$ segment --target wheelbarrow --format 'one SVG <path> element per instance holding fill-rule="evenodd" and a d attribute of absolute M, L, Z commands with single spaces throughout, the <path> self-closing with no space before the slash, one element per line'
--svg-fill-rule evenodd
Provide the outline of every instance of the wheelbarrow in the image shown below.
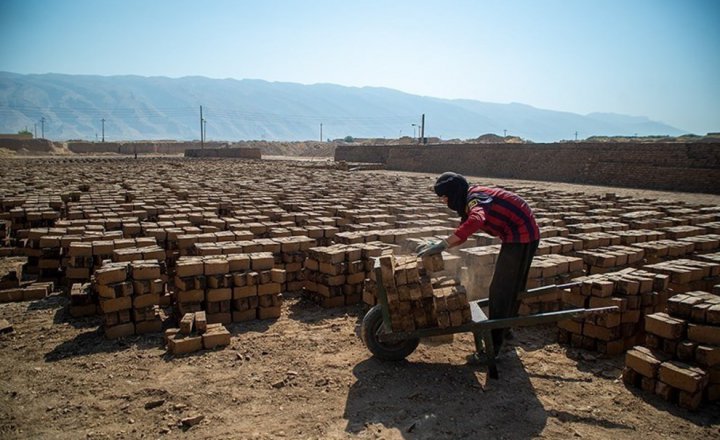
<path fill-rule="evenodd" d="M 485 352 L 487 357 L 487 366 L 489 377 L 495 379 L 499 378 L 491 334 L 490 330 L 539 325 L 574 318 L 584 318 L 594 315 L 619 311 L 617 306 L 593 308 L 578 308 L 519 317 L 496 319 L 489 319 L 481 308 L 489 304 L 489 299 L 470 301 L 471 318 L 469 322 L 458 326 L 443 328 L 438 327 L 418 329 L 408 332 L 392 331 L 386 288 L 383 283 L 379 260 L 376 260 L 374 268 L 377 282 L 377 304 L 370 309 L 363 318 L 361 329 L 361 338 L 373 356 L 384 361 L 400 361 L 410 355 L 418 346 L 420 338 L 469 332 L 473 333 L 477 353 Z M 573 282 L 559 285 L 550 285 L 527 290 L 518 294 L 518 301 L 552 292 L 557 289 L 569 288 L 581 283 Z"/>

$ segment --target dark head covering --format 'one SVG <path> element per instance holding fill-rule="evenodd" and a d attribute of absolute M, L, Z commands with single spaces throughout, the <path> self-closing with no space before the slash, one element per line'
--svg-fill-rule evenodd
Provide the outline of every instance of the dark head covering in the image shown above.
<path fill-rule="evenodd" d="M 448 207 L 456 212 L 464 220 L 467 216 L 465 212 L 469 183 L 462 175 L 451 172 L 446 172 L 438 177 L 434 186 L 435 193 L 439 196 L 448 196 Z"/>

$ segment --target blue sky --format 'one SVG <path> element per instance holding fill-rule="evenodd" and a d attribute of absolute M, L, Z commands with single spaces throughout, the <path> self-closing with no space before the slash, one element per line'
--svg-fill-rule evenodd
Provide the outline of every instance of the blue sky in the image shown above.
<path fill-rule="evenodd" d="M 18 73 L 49 73 L 183 77 L 196 75 L 217 78 L 250 78 L 308 84 L 331 83 L 349 86 L 383 86 L 415 94 L 446 98 L 463 98 L 502 103 L 518 102 L 541 108 L 579 113 L 604 112 L 646 116 L 694 133 L 720 131 L 720 0 L 577 0 L 433 1 L 215 0 L 0 0 L 0 70 Z"/>

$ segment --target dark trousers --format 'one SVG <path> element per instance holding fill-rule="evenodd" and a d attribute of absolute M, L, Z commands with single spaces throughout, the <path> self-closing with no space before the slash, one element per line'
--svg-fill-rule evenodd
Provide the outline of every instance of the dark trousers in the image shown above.
<path fill-rule="evenodd" d="M 519 305 L 517 294 L 525 290 L 529 271 L 534 255 L 538 247 L 539 240 L 529 243 L 506 243 L 502 244 L 489 290 L 489 319 L 508 318 L 517 316 Z M 498 353 L 502 345 L 505 329 L 495 329 L 491 331 L 495 352 Z"/>

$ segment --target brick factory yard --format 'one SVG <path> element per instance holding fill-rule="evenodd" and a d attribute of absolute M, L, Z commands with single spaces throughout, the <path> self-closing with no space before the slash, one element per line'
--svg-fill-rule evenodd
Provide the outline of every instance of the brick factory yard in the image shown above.
<path fill-rule="evenodd" d="M 228 323 L 230 346 L 183 355 L 168 354 L 162 332 L 105 339 L 103 316 L 71 317 L 66 279 L 58 279 L 53 293 L 41 299 L 0 303 L 0 317 L 13 325 L 11 333 L 0 333 L 0 438 L 318 438 L 450 439 L 459 438 L 671 438 L 694 439 L 720 438 L 720 402 L 706 402 L 694 412 L 623 383 L 624 356 L 606 356 L 598 343 L 595 351 L 558 343 L 557 325 L 517 329 L 499 365 L 500 379 L 488 379 L 484 368 L 466 365 L 464 358 L 474 350 L 471 336 L 457 335 L 452 343 L 438 346 L 422 345 L 405 361 L 394 363 L 374 360 L 359 338 L 359 327 L 367 306 L 361 303 L 323 309 L 302 292 L 303 275 L 286 281 L 279 318 Z M 23 228 L 53 227 L 70 217 L 103 227 L 101 232 L 133 230 L 132 237 L 154 237 L 167 252 L 169 266 L 187 251 L 172 241 L 173 222 L 186 221 L 201 234 L 223 231 L 245 231 L 244 225 L 253 224 L 255 239 L 319 233 L 316 244 L 364 242 L 363 233 L 374 230 L 373 239 L 386 242 L 395 253 L 406 253 L 422 233 L 403 230 L 425 227 L 425 237 L 448 232 L 456 220 L 438 203 L 431 189 L 434 175 L 380 171 L 342 171 L 323 161 L 261 161 L 148 158 L 132 159 L 68 157 L 61 159 L 0 159 L 0 200 L 5 206 L 49 206 L 43 212 L 55 211 L 34 225 L 29 209 L 13 218 L 21 227 L 6 233 L 21 237 Z M 666 228 L 689 223 L 677 219 L 703 217 L 698 223 L 717 224 L 720 220 L 720 196 L 678 193 L 470 177 L 471 182 L 509 186 L 532 202 L 547 231 L 571 227 L 570 213 L 581 214 L 596 221 L 637 222 L 631 229 L 663 231 L 666 240 L 681 233 Z M 2 277 L 25 260 L 16 248 L 0 258 Z M 624 218 L 625 206 L 635 206 L 635 212 L 654 210 L 663 216 Z M 164 328 L 176 327 L 172 305 L 160 307 Z M 458 268 L 473 260 L 471 253 L 456 252 Z M 584 269 L 597 270 L 592 255 L 587 254 Z M 34 267 L 29 276 L 48 275 L 48 268 Z M 718 226 L 708 226 L 702 235 L 717 234 Z M 473 246 L 492 245 L 479 236 Z M 575 250 L 558 253 L 583 259 Z M 718 253 L 720 245 L 710 244 L 709 252 Z"/>

